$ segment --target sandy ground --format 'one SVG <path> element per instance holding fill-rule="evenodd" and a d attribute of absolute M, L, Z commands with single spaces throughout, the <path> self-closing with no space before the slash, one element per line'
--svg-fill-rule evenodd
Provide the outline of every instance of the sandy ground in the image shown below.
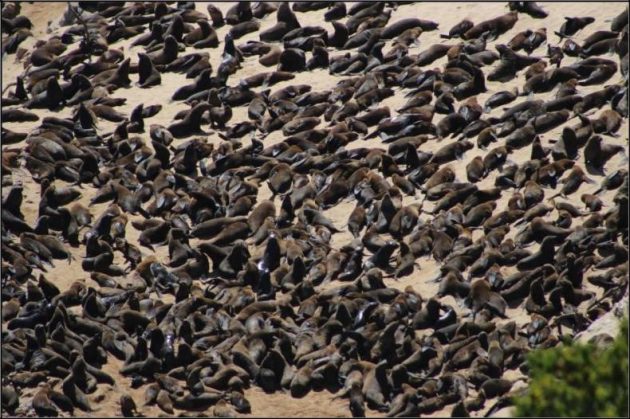
<path fill-rule="evenodd" d="M 409 54 L 415 54 L 436 43 L 454 45 L 459 41 L 439 39 L 439 34 L 447 32 L 453 25 L 467 17 L 475 23 L 508 12 L 505 3 L 421 3 L 402 6 L 392 13 L 390 23 L 403 18 L 415 16 L 440 22 L 440 30 L 421 34 L 418 45 L 410 47 Z M 515 33 L 527 29 L 547 28 L 550 43 L 556 45 L 558 38 L 551 34 L 561 26 L 566 15 L 595 17 L 597 21 L 573 37 L 578 44 L 589 34 L 597 30 L 609 30 L 611 19 L 625 9 L 625 3 L 549 3 L 544 5 L 550 16 L 542 21 L 521 13 L 514 28 L 488 45 L 487 49 L 492 50 L 494 44 L 508 42 Z M 245 393 L 252 405 L 253 416 L 350 416 L 346 399 L 336 399 L 328 392 L 311 392 L 303 399 L 292 399 L 288 393 L 264 394 L 259 388 L 251 388 Z M 169 99 L 176 88 L 191 82 L 183 75 L 167 73 L 162 75 L 162 84 L 149 89 L 132 88 L 116 90 L 112 97 L 126 97 L 127 103 L 116 110 L 127 114 L 140 103 L 146 105 L 163 104 L 162 111 L 144 123 L 168 126 L 177 112 L 188 107 L 181 102 L 173 102 Z M 24 4 L 21 12 L 34 22 L 33 37 L 20 44 L 22 48 L 31 49 L 36 40 L 62 33 L 65 28 L 59 28 L 57 23 L 66 7 L 66 3 Z M 143 388 L 136 390 L 130 388 L 129 380 L 118 375 L 119 362 L 111 357 L 112 361 L 105 366 L 106 371 L 118 378 L 115 387 L 101 386 L 91 397 L 95 402 L 94 416 L 111 416 L 120 414 L 118 403 L 120 393 L 128 393 L 139 403 L 143 398 Z M 433 259 L 422 258 L 417 261 L 421 267 L 412 274 L 399 280 L 385 280 L 388 286 L 402 289 L 410 285 L 425 298 L 433 297 L 439 284 L 429 281 L 438 274 L 439 266 Z M 80 264 L 57 261 L 55 266 L 45 275 L 63 291 L 75 281 L 82 281 L 91 286 L 96 285 L 81 268 Z M 341 78 L 329 75 L 327 69 L 317 71 L 297 73 L 295 79 L 271 86 L 273 92 L 288 85 L 307 84 L 315 91 L 332 88 Z M 22 209 L 28 223 L 33 224 L 37 215 L 40 188 L 30 177 L 29 172 L 22 168 L 14 177 L 21 177 L 25 187 L 25 199 Z M 2 78 L 3 88 L 23 71 L 23 63 L 16 61 L 15 54 L 2 57 Z M 525 74 L 523 70 L 511 83 L 487 82 L 488 92 L 478 95 L 478 102 L 482 104 L 497 91 L 523 87 Z M 262 68 L 257 57 L 245 58 L 242 69 L 230 77 L 229 84 L 234 86 L 239 79 L 274 68 Z M 349 212 L 354 208 L 354 202 L 346 200 L 326 212 L 338 228 L 345 226 Z M 302 25 L 320 25 L 332 31 L 332 25 L 322 19 L 323 10 L 297 14 Z M 466 180 L 465 166 L 472 158 L 487 153 L 476 147 L 466 153 L 463 160 L 451 164 L 459 180 Z M 109 47 L 120 48 L 135 62 L 142 47 L 129 48 L 131 40 L 117 42 Z M 582 194 L 594 192 L 603 177 L 593 175 L 594 184 L 584 184 L 569 200 L 577 201 Z M 606 136 L 605 141 L 628 147 L 628 127 L 626 119 L 617 138 Z M 393 112 L 406 101 L 401 90 L 396 95 L 383 101 L 379 106 L 388 105 Z M 38 122 L 10 123 L 5 127 L 18 132 L 27 132 L 42 123 Z M 507 315 L 520 326 L 530 319 L 522 309 L 510 309 Z M 387 148 L 378 139 L 352 142 L 347 148 L 360 147 Z M 627 158 L 617 154 L 607 164 L 607 170 L 611 172 L 628 164 Z M 208 51 L 213 69 L 218 68 L 223 42 L 218 48 L 196 51 Z M 518 163 L 529 159 L 531 147 L 526 147 L 510 155 L 510 159 Z M 337 248 L 349 241 L 352 236 L 346 231 L 333 236 L 332 246 Z M 440 141 L 432 140 L 420 147 L 424 151 L 434 151 L 454 139 Z M 550 146 L 550 140 L 559 138 L 561 127 L 541 135 L 543 145 Z M 69 118 L 72 109 L 64 108 L 61 112 L 36 111 L 41 118 L 50 115 Z M 235 108 L 231 125 L 247 118 L 246 107 Z M 83 195 L 78 202 L 87 206 L 95 188 L 83 185 Z M 282 134 L 277 130 L 264 140 L 266 146 L 282 141 Z M 261 31 L 276 24 L 275 13 L 261 20 Z M 116 125 L 100 119 L 98 128 L 103 132 L 112 131 Z M 142 412 L 148 416 L 163 414 L 157 407 L 143 407 Z M 511 194 L 508 190 L 498 202 L 497 211 L 504 209 Z M 136 242 L 139 232 L 129 225 L 127 239 L 132 243 Z M 257 31 L 237 40 L 237 45 L 259 38 Z M 478 184 L 480 189 L 493 186 L 494 177 L 490 176 Z M 90 206 L 92 214 L 100 214 L 108 204 Z M 156 253 L 157 258 L 166 258 L 167 247 L 160 247 Z M 599 90 L 601 86 L 579 88 L 581 94 Z M 270 194 L 265 185 L 259 194 L 259 200 L 268 198 Z M 217 144 L 222 140 L 214 133 L 207 136 L 208 141 Z M 78 262 L 83 255 L 82 249 L 75 247 L 72 251 Z M 230 26 L 226 26 L 217 30 L 221 42 Z M 458 303 L 450 296 L 441 301 L 459 308 Z M 604 202 L 612 203 L 613 191 L 603 195 Z M 618 72 L 607 84 L 618 83 L 622 78 Z M 24 143 L 3 147 L 3 151 L 21 148 Z M 447 61 L 443 58 L 433 63 L 431 67 L 440 67 Z M 539 56 L 546 54 L 546 45 L 534 51 Z M 206 14 L 206 3 L 199 3 L 196 9 Z M 558 218 L 555 210 L 545 217 L 548 221 Z M 447 407 L 447 411 L 436 412 L 433 416 L 449 415 L 451 407 Z M 217 6 L 225 11 L 232 5 L 223 2 Z M 573 63 L 575 58 L 565 57 L 564 66 Z M 538 95 L 545 99 L 555 96 L 554 92 Z M 405 205 L 414 202 L 415 198 L 405 197 Z M 498 116 L 503 111 L 497 108 L 490 116 Z M 509 107 L 528 99 L 521 97 Z M 547 188 L 545 196 L 550 196 L 555 192 Z M 505 277 L 514 271 L 503 269 Z M 437 122 L 442 116 L 436 114 L 433 123 Z M 145 248 L 141 248 L 146 257 L 150 252 Z M 574 119 L 567 123 L 572 126 L 578 122 Z M 384 54 L 392 46 L 388 41 Z M 426 203 L 425 209 L 431 209 L 432 203 Z M 585 163 L 581 158 L 578 162 L 582 167 Z M 378 412 L 369 412 L 370 415 L 379 416 Z M 137 75 L 131 75 L 132 81 L 137 80 Z M 194 48 L 188 47 L 186 53 L 192 52 Z M 472 239 L 479 238 L 479 230 Z M 580 202 L 572 202 L 577 206 L 582 207 Z M 331 56 L 342 53 L 332 51 Z"/>

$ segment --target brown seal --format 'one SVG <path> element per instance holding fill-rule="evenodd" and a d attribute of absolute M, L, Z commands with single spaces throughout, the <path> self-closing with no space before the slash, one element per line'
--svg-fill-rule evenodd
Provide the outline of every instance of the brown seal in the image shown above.
<path fill-rule="evenodd" d="M 200 103 L 193 108 L 183 120 L 172 124 L 168 128 L 169 132 L 176 138 L 183 138 L 203 132 L 200 127 L 202 114 L 210 109 L 212 107 L 207 103 Z"/>
<path fill-rule="evenodd" d="M 161 76 L 159 72 L 155 67 L 150 57 L 143 53 L 138 53 L 139 61 L 138 68 L 139 78 L 138 82 L 138 86 L 142 88 L 147 88 L 152 86 L 161 84 Z"/>

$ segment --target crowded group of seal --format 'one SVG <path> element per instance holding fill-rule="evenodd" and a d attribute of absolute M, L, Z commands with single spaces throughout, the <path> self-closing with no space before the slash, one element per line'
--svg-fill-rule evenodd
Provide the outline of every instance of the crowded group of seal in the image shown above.
<path fill-rule="evenodd" d="M 568 16 L 561 27 L 545 27 L 546 8 L 531 2 L 510 2 L 504 14 L 476 22 L 465 18 L 449 29 L 430 16 L 391 19 L 415 5 L 397 2 L 234 3 L 224 10 L 212 4 L 187 2 L 81 2 L 69 5 L 58 35 L 36 42 L 31 51 L 20 49 L 32 25 L 17 3 L 3 3 L 3 54 L 17 54 L 26 68 L 2 95 L 2 412 L 46 416 L 98 414 L 97 390 L 107 385 L 143 390 L 144 400 L 122 391 L 117 413 L 128 417 L 150 415 L 155 404 L 164 414 L 204 414 L 224 417 L 253 413 L 245 391 L 252 386 L 298 398 L 323 389 L 346 401 L 350 414 L 359 418 L 371 410 L 386 416 L 417 416 L 442 410 L 454 416 L 489 415 L 510 404 L 518 382 L 527 381 L 527 352 L 555 346 L 583 331 L 628 293 L 628 208 L 627 131 L 628 10 L 615 7 L 608 27 L 577 40 L 598 19 L 588 16 Z M 153 89 L 172 73 L 183 75 L 169 99 L 185 106 L 166 126 L 150 122 L 169 105 L 162 97 L 123 113 L 126 88 Z M 80 264 L 83 277 L 62 288 L 48 272 L 63 264 Z M 324 91 L 292 82 L 302 72 L 328 73 L 332 84 Z M 299 22 L 306 13 L 319 13 L 323 25 L 310 27 Z M 422 42 L 423 32 L 439 32 L 442 41 L 429 46 Z M 27 182 L 35 182 L 38 203 L 26 199 Z M 329 214 L 343 204 L 348 210 L 340 224 Z M 266 68 L 253 75 L 241 76 L 250 62 Z M 438 264 L 437 277 L 419 275 L 431 263 Z M 33 123 L 28 133 L 13 130 L 10 123 Z M 101 368 L 114 360 L 119 367 L 115 377 Z M 510 91 L 501 86 L 514 78 L 525 83 Z M 386 104 L 393 97 L 405 97 L 397 110 Z M 532 25 L 525 31 L 512 30 L 523 19 Z M 255 33 L 259 40 L 237 41 Z M 209 57 L 221 55 L 216 69 Z M 526 321 L 510 318 L 524 312 Z M 118 47 L 128 40 L 134 49 Z"/>

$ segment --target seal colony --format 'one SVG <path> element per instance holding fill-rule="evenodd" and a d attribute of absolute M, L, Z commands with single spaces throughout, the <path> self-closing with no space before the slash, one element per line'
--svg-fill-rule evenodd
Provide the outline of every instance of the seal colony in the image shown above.
<path fill-rule="evenodd" d="M 597 5 L 597 16 L 562 16 L 557 25 L 548 26 L 550 3 L 510 2 L 498 13 L 477 20 L 461 14 L 448 28 L 430 13 L 431 5 L 400 2 L 331 3 L 327 2 L 230 4 L 82 2 L 70 6 L 51 37 L 28 41 L 35 28 L 18 3 L 3 3 L 3 60 L 16 58 L 24 70 L 3 79 L 2 114 L 2 411 L 12 415 L 59 416 L 101 414 L 114 403 L 116 415 L 258 415 L 251 396 L 257 388 L 270 398 L 282 393 L 299 400 L 331 393 L 327 403 L 342 404 L 346 416 L 491 415 L 506 407 L 527 381 L 526 352 L 554 346 L 584 330 L 628 293 L 627 9 L 621 4 Z M 151 100 L 138 102 L 130 92 L 142 90 Z"/>

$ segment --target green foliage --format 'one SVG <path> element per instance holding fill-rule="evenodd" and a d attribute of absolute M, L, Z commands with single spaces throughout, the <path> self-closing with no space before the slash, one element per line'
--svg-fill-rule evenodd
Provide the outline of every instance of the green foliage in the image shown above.
<path fill-rule="evenodd" d="M 550 349 L 534 351 L 528 355 L 531 380 L 528 392 L 522 397 L 515 399 L 516 416 L 561 416 L 626 417 L 628 409 L 628 320 L 626 317 L 621 323 L 620 332 L 613 344 L 604 349 L 588 344 L 574 343 Z"/>

